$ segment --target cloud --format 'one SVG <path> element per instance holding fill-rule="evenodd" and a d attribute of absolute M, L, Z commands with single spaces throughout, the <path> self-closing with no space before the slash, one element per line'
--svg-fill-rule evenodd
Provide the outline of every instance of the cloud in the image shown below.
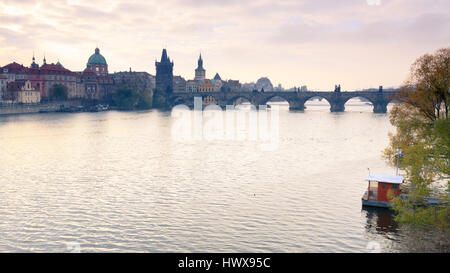
<path fill-rule="evenodd" d="M 31 51 L 36 50 L 37 54 L 57 57 L 64 61 L 66 67 L 76 71 L 84 68 L 87 59 L 98 44 L 107 59 L 111 71 L 127 70 L 130 66 L 137 70 L 145 70 L 154 74 L 154 59 L 160 57 L 162 47 L 167 47 L 170 55 L 175 59 L 175 72 L 188 78 L 192 76 L 199 50 L 205 57 L 205 66 L 227 78 L 237 78 L 243 82 L 254 81 L 261 75 L 268 75 L 274 84 L 280 82 L 284 85 L 298 86 L 299 82 L 322 89 L 332 86 L 337 79 L 350 88 L 359 88 L 366 84 L 376 84 L 391 85 L 400 84 L 414 59 L 425 53 L 449 44 L 450 4 L 449 0 L 381 0 L 381 5 L 369 6 L 366 0 L 258 0 L 168 0 L 164 1 L 116 0 L 75 0 L 61 1 L 39 0 L 1 0 L 0 5 L 0 51 L 7 52 L 0 55 L 0 66 L 14 58 L 18 62 L 29 63 Z M 357 68 L 362 61 L 374 63 L 368 70 Z M 317 76 L 326 70 L 330 77 Z M 347 72 L 341 71 L 344 64 Z"/>

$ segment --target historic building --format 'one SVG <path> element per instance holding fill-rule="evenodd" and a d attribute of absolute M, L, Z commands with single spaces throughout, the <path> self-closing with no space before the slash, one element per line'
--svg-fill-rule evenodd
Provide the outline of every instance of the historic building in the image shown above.
<path fill-rule="evenodd" d="M 256 86 L 254 82 L 250 82 L 252 83 L 244 83 L 242 84 L 242 88 L 241 90 L 245 92 L 248 92 L 256 90 Z"/>
<path fill-rule="evenodd" d="M 214 80 L 222 80 L 219 74 L 217 72 L 214 78 Z"/>
<path fill-rule="evenodd" d="M 6 94 L 7 83 L 7 79 L 8 79 L 6 76 L 2 75 L 0 75 L 0 101 L 4 99 Z"/>
<path fill-rule="evenodd" d="M 204 68 L 203 67 L 203 61 L 201 55 L 201 53 L 198 60 L 198 66 L 195 70 L 195 76 L 194 80 L 198 81 L 205 80 L 206 76 L 206 72 Z"/>
<path fill-rule="evenodd" d="M 46 99 L 50 97 L 50 90 L 54 85 L 58 84 L 63 85 L 67 87 L 68 95 L 69 98 L 78 98 L 82 96 L 81 89 L 82 91 L 81 83 L 77 74 L 65 68 L 58 62 L 58 64 L 47 64 L 46 62 L 41 66 L 33 66 L 34 60 L 32 66 L 28 69 L 27 78 L 32 84 L 36 90 L 40 91 L 41 97 Z"/>
<path fill-rule="evenodd" d="M 198 82 L 194 80 L 188 80 L 186 83 L 186 92 L 193 93 L 199 92 L 198 91 Z"/>
<path fill-rule="evenodd" d="M 108 76 L 101 75 L 97 75 L 92 69 L 86 68 L 81 74 L 81 82 L 83 89 L 84 94 L 83 98 L 95 100 L 102 100 L 108 97 L 108 94 L 112 91 L 114 83 L 112 77 Z"/>
<path fill-rule="evenodd" d="M 233 91 L 240 91 L 241 87 L 240 81 L 233 80 L 223 81 L 218 73 L 215 74 L 214 79 L 206 79 L 206 71 L 203 66 L 203 61 L 201 53 L 198 60 L 198 65 L 195 71 L 195 79 L 186 81 L 186 92 L 192 93 L 195 92 L 210 92 Z"/>
<path fill-rule="evenodd" d="M 246 92 L 253 91 L 273 91 L 275 90 L 270 80 L 266 77 L 260 77 L 262 78 L 258 79 L 256 83 L 253 82 L 249 83 L 243 83 L 241 87 L 242 91 L 248 91 Z"/>
<path fill-rule="evenodd" d="M 173 90 L 175 93 L 186 92 L 186 81 L 183 77 L 179 76 L 174 76 L 173 79 Z"/>
<path fill-rule="evenodd" d="M 222 85 L 222 90 L 228 92 L 236 92 L 241 91 L 242 87 L 239 81 L 240 80 L 227 80 L 229 81 L 224 81 Z"/>
<path fill-rule="evenodd" d="M 161 58 L 160 62 L 155 62 L 156 68 L 156 89 L 160 90 L 164 92 L 172 92 L 173 90 L 173 69 L 174 63 L 169 60 L 171 59 L 167 56 L 167 52 L 166 49 L 163 49 Z"/>
<path fill-rule="evenodd" d="M 198 92 L 213 92 L 214 90 L 214 86 L 210 79 L 206 79 L 204 80 L 200 80 L 197 89 L 198 87 Z"/>
<path fill-rule="evenodd" d="M 86 69 L 82 72 L 74 72 L 67 69 L 58 61 L 56 64 L 52 63 L 48 63 L 44 56 L 42 65 L 37 64 L 33 55 L 31 66 L 27 67 L 14 62 L 5 66 L 0 68 L 0 74 L 7 78 L 7 83 L 19 81 L 29 80 L 33 88 L 40 92 L 41 99 L 45 100 L 50 98 L 50 89 L 57 84 L 67 86 L 68 96 L 69 99 L 90 99 L 103 100 L 107 95 L 113 84 L 113 79 L 108 74 L 107 64 L 105 58 L 100 53 L 100 51 L 97 47 L 94 54 L 89 58 Z"/>
<path fill-rule="evenodd" d="M 145 92 L 150 92 L 154 98 L 153 102 L 156 107 L 165 107 L 169 106 L 167 93 L 175 92 L 179 93 L 239 91 L 241 87 L 239 81 L 228 80 L 224 81 L 217 72 L 213 79 L 207 79 L 201 54 L 198 59 L 198 63 L 193 80 L 186 80 L 182 77 L 173 75 L 174 64 L 167 55 L 167 50 L 163 49 L 160 61 L 155 61 L 157 75 L 153 76 L 145 72 L 136 72 L 130 71 L 108 74 L 108 64 L 104 56 L 100 54 L 100 48 L 95 48 L 94 53 L 88 59 L 85 69 L 78 72 L 74 72 L 64 67 L 59 61 L 55 64 L 48 63 L 44 56 L 42 66 L 37 63 L 33 53 L 31 65 L 27 67 L 14 62 L 0 68 L 0 98 L 7 99 L 8 95 L 8 84 L 16 81 L 16 88 L 14 84 L 9 87 L 17 91 L 24 86 L 24 82 L 28 80 L 31 86 L 26 95 L 21 97 L 20 101 L 33 101 L 37 99 L 25 96 L 35 95 L 35 91 L 39 92 L 40 100 L 45 101 L 51 99 L 51 88 L 55 85 L 62 85 L 68 88 L 68 99 L 85 99 L 101 101 L 108 101 L 119 88 L 124 86 Z M 211 97 L 207 102 L 212 102 Z"/>
<path fill-rule="evenodd" d="M 94 54 L 90 56 L 87 63 L 86 68 L 82 73 L 79 73 L 81 77 L 81 83 L 83 87 L 84 98 L 94 100 L 103 100 L 107 98 L 112 91 L 114 82 L 112 77 L 108 73 L 108 66 L 106 60 L 100 53 L 100 49 L 97 47 L 94 52 Z"/>
<path fill-rule="evenodd" d="M 87 65 L 87 69 L 89 69 L 93 71 L 97 76 L 107 76 L 108 74 L 108 66 L 106 60 L 100 53 L 100 49 L 97 47 L 95 50 L 94 54 L 89 57 Z"/>
<path fill-rule="evenodd" d="M 32 85 L 31 80 L 20 80 L 18 81 L 10 82 L 7 86 L 7 99 L 17 103 L 24 103 L 28 104 L 35 103 L 39 103 L 41 99 L 40 95 L 40 91 L 35 89 Z"/>
<path fill-rule="evenodd" d="M 22 65 L 15 62 L 13 62 L 1 68 L 1 72 L 3 76 L 7 77 L 7 82 L 11 82 L 17 80 L 25 80 L 27 75 L 27 68 Z"/>
<path fill-rule="evenodd" d="M 222 90 L 223 82 L 220 80 L 211 80 L 212 83 L 214 87 L 213 86 L 213 91 L 216 92 L 218 92 Z"/>
<path fill-rule="evenodd" d="M 95 73 L 92 69 L 87 68 L 82 72 L 81 77 L 83 88 L 84 98 L 89 99 L 98 99 L 100 96 L 100 89 L 98 85 L 97 77 Z"/>
<path fill-rule="evenodd" d="M 124 87 L 124 86 L 135 89 L 139 91 L 147 91 L 152 92 L 155 88 L 155 76 L 150 74 L 146 72 L 142 72 L 132 71 L 130 67 L 130 71 L 118 72 L 111 74 L 113 79 L 115 88 Z"/>
<path fill-rule="evenodd" d="M 273 86 L 270 80 L 266 77 L 261 77 L 263 78 L 258 79 L 256 83 L 256 89 L 259 91 L 263 90 L 266 91 L 273 91 Z"/>
<path fill-rule="evenodd" d="M 40 92 L 41 98 L 48 98 L 50 88 L 55 84 L 61 84 L 66 86 L 68 90 L 68 94 L 69 98 L 79 97 L 81 88 L 79 85 L 80 83 L 76 73 L 64 68 L 59 62 L 56 64 L 47 64 L 45 58 L 42 66 L 39 66 L 35 61 L 34 55 L 30 67 L 23 66 L 14 62 L 1 68 L 1 73 L 7 77 L 7 82 L 21 81 L 28 80 L 30 81 L 33 88 Z"/>
<path fill-rule="evenodd" d="M 140 72 L 132 71 L 130 67 L 130 71 L 119 72 L 112 74 L 113 79 L 114 81 L 114 85 L 113 92 L 115 92 L 121 88 L 128 88 L 132 89 L 141 93 L 146 93 L 153 97 L 153 93 L 155 88 L 155 76 L 152 75 L 146 72 Z"/>
<path fill-rule="evenodd" d="M 213 80 L 212 81 L 212 82 L 214 86 L 214 91 L 217 92 L 221 91 L 222 89 L 223 83 L 221 78 L 219 74 L 217 72 Z"/>

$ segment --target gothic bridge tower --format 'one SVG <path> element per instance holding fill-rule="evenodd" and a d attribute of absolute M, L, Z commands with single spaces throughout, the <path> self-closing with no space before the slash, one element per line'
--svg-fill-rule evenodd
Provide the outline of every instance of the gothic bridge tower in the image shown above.
<path fill-rule="evenodd" d="M 155 62 L 156 68 L 156 89 L 163 92 L 170 93 L 173 91 L 173 69 L 174 63 L 169 60 L 171 59 L 167 56 L 167 52 L 164 48 L 162 52 L 161 61 L 159 62 Z"/>
<path fill-rule="evenodd" d="M 168 101 L 168 97 L 173 91 L 173 68 L 174 64 L 167 55 L 166 49 L 163 49 L 161 58 L 160 62 L 155 61 L 156 69 L 156 74 L 155 85 L 156 89 L 153 94 L 153 107 L 163 109 L 169 108 Z"/>

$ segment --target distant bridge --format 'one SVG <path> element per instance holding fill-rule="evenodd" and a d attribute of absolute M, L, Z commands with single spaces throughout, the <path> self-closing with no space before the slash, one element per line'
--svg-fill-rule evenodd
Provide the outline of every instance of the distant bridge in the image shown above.
<path fill-rule="evenodd" d="M 325 99 L 330 105 L 330 112 L 343 112 L 345 109 L 345 103 L 350 99 L 359 97 L 364 98 L 372 103 L 374 113 L 386 113 L 388 103 L 392 101 L 396 93 L 395 91 L 383 91 L 381 87 L 378 92 L 368 91 L 347 91 L 343 92 L 337 91 L 300 92 L 292 91 L 262 92 L 257 91 L 249 92 L 232 92 L 228 91 L 212 92 L 182 93 L 171 93 L 168 97 L 168 103 L 170 107 L 180 104 L 184 104 L 191 107 L 193 106 L 194 97 L 212 97 L 218 105 L 223 108 L 227 105 L 235 105 L 244 99 L 248 101 L 254 106 L 265 105 L 274 97 L 279 97 L 285 100 L 289 103 L 289 109 L 302 111 L 305 110 L 305 102 L 314 97 L 319 97 Z"/>

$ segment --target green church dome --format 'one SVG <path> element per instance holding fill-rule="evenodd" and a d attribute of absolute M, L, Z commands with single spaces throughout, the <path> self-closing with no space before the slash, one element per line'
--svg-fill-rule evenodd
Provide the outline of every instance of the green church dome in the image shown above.
<path fill-rule="evenodd" d="M 91 55 L 88 61 L 88 65 L 95 64 L 101 64 L 105 65 L 107 64 L 105 59 L 100 53 L 100 51 L 97 47 L 95 50 L 95 54 Z"/>

